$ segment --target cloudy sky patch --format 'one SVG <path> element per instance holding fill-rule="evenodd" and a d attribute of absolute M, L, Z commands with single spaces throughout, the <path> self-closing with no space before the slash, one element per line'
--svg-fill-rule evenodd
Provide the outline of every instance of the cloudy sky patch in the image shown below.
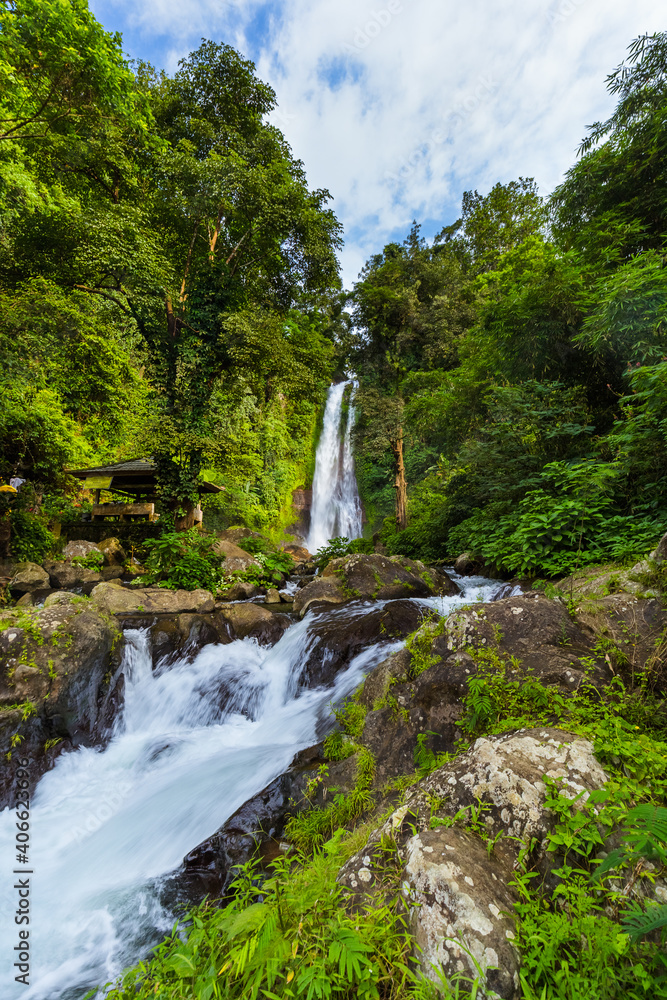
<path fill-rule="evenodd" d="M 474 188 L 486 193 L 495 182 L 534 176 L 544 194 L 552 190 L 575 159 L 576 149 L 589 124 L 607 115 L 613 104 L 603 85 L 606 75 L 623 59 L 628 44 L 636 35 L 665 29 L 664 7 L 655 0 L 614 3 L 597 0 L 468 0 L 466 6 L 454 0 L 291 0 L 268 4 L 255 0 L 92 0 L 91 8 L 106 28 L 122 32 L 127 53 L 173 72 L 180 58 L 197 46 L 202 36 L 231 44 L 256 62 L 259 75 L 274 87 L 280 104 L 273 118 L 305 165 L 311 186 L 330 189 L 334 207 L 345 227 L 344 280 L 349 287 L 367 257 L 392 239 L 403 239 L 414 217 L 430 236 L 457 218 L 462 191 Z"/>

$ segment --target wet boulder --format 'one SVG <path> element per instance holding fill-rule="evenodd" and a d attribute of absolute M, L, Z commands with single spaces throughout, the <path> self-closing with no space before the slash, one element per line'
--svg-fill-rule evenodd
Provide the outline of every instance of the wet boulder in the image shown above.
<path fill-rule="evenodd" d="M 20 752 L 32 758 L 36 776 L 49 765 L 44 752 L 54 740 L 64 745 L 97 743 L 104 740 L 122 699 L 120 675 L 120 656 L 123 646 L 123 638 L 114 621 L 88 600 L 60 593 L 59 600 L 39 608 L 1 613 L 3 628 L 0 633 L 0 715 L 6 720 L 6 712 L 19 712 L 19 717 L 7 727 L 0 753 L 11 753 L 11 737 L 21 736 Z M 0 783 L 0 799 L 5 803 L 11 791 L 13 770 L 11 765 Z"/>
<path fill-rule="evenodd" d="M 341 604 L 351 600 L 390 600 L 408 597 L 426 597 L 438 594 L 458 594 L 460 589 L 444 574 L 419 562 L 396 556 L 388 557 L 378 554 L 356 554 L 332 560 L 325 568 L 322 575 L 301 589 L 296 596 L 293 609 L 302 615 L 311 607 L 320 604 Z"/>
<path fill-rule="evenodd" d="M 14 594 L 21 595 L 27 593 L 31 593 L 50 588 L 50 582 L 49 575 L 41 565 L 30 562 L 16 564 L 12 577 L 9 582 L 9 590 Z"/>
<path fill-rule="evenodd" d="M 570 615 L 564 602 L 547 598 L 542 594 L 534 591 L 477 606 L 469 606 L 451 613 L 446 620 L 443 634 L 435 639 L 432 646 L 432 654 L 445 659 L 457 652 L 463 653 L 478 650 L 493 651 L 508 663 L 508 671 L 518 677 L 529 675 L 546 685 L 558 685 L 564 693 L 576 690 L 586 677 L 596 684 L 607 684 L 612 676 L 603 654 L 596 651 L 598 636 L 591 624 L 576 620 Z"/>
<path fill-rule="evenodd" d="M 345 593 L 338 580 L 332 577 L 326 577 L 319 576 L 298 590 L 294 600 L 293 609 L 303 617 L 308 610 L 317 608 L 326 605 L 338 605 L 347 603 L 352 597 Z"/>
<path fill-rule="evenodd" d="M 232 639 L 226 626 L 220 627 L 220 622 L 214 614 L 203 615 L 190 613 L 186 613 L 171 617 L 164 617 L 135 621 L 126 620 L 125 624 L 150 628 L 152 664 L 154 669 L 158 667 L 163 668 L 181 658 L 192 662 L 203 646 L 214 644 L 228 644 Z"/>
<path fill-rule="evenodd" d="M 142 614 L 156 614 L 175 615 L 185 613 L 196 613 L 203 614 L 214 611 L 215 604 L 212 594 L 208 591 L 201 589 L 192 591 L 178 590 L 174 591 L 164 588 L 129 589 L 112 582 L 103 582 L 94 587 L 91 593 L 92 600 L 101 609 L 115 615 Z"/>
<path fill-rule="evenodd" d="M 103 581 L 103 575 L 99 572 L 68 562 L 47 560 L 44 564 L 49 576 L 50 584 L 54 589 L 73 590 L 82 590 L 90 592 L 95 585 Z"/>
<path fill-rule="evenodd" d="M 659 565 L 663 563 L 667 558 L 667 532 L 662 538 L 653 552 L 652 552 L 650 557 Z"/>
<path fill-rule="evenodd" d="M 248 581 L 238 580 L 222 593 L 222 598 L 226 601 L 247 601 L 262 594 L 262 588 L 259 586 Z"/>
<path fill-rule="evenodd" d="M 295 543 L 290 543 L 282 546 L 283 550 L 291 556 L 295 563 L 306 563 L 311 562 L 313 557 L 306 547 Z"/>
<path fill-rule="evenodd" d="M 261 570 L 260 564 L 253 556 L 246 552 L 233 542 L 224 538 L 219 538 L 213 547 L 213 553 L 218 556 L 223 560 L 223 568 L 226 573 L 242 573 L 252 569 Z"/>
<path fill-rule="evenodd" d="M 469 552 L 467 551 L 460 554 L 455 561 L 454 565 L 454 569 L 456 573 L 462 576 L 469 576 L 480 572 L 481 568 L 481 563 Z"/>
<path fill-rule="evenodd" d="M 118 538 L 114 537 L 109 537 L 99 542 L 98 547 L 104 556 L 104 561 L 106 566 L 121 566 L 125 561 L 127 557 L 125 552 Z"/>
<path fill-rule="evenodd" d="M 184 858 L 182 874 L 191 880 L 198 880 L 202 893 L 217 897 L 223 896 L 237 872 L 237 868 L 258 852 L 268 862 L 280 851 L 280 841 L 287 819 L 304 805 L 309 804 L 305 796 L 308 784 L 324 761 L 321 755 L 321 744 L 296 754 L 289 770 L 281 775 L 237 810 L 216 833 L 195 848 Z"/>
<path fill-rule="evenodd" d="M 304 662 L 299 682 L 301 686 L 310 688 L 330 685 L 341 668 L 349 664 L 353 657 L 377 642 L 403 639 L 417 629 L 423 621 L 424 611 L 417 603 L 406 600 L 391 601 L 380 608 L 354 606 L 333 614 L 324 613 L 316 618 L 311 625 L 311 633 L 317 637 Z"/>
<path fill-rule="evenodd" d="M 413 654 L 406 649 L 391 654 L 368 675 L 358 699 L 368 709 L 362 741 L 373 753 L 377 762 L 375 780 L 377 788 L 399 776 L 413 772 L 414 750 L 419 734 L 426 734 L 425 748 L 437 752 L 453 752 L 461 735 L 460 725 L 470 681 L 490 663 L 502 668 L 507 680 L 522 683 L 527 679 L 556 689 L 562 697 L 570 697 L 584 681 L 591 681 L 602 690 L 610 681 L 618 666 L 598 643 L 600 622 L 574 621 L 563 603 L 533 592 L 483 605 L 469 605 L 450 614 L 445 620 L 425 622 L 412 642 Z M 618 632 L 628 628 L 633 609 L 627 609 L 628 621 L 618 621 Z M 658 635 L 663 616 L 656 616 L 651 635 Z M 639 641 L 631 648 L 642 649 Z"/>
<path fill-rule="evenodd" d="M 63 559 L 67 562 L 71 562 L 75 558 L 81 559 L 89 556 L 93 553 L 98 553 L 102 554 L 100 547 L 96 543 L 86 540 L 72 540 L 68 542 L 62 552 Z"/>
<path fill-rule="evenodd" d="M 282 636 L 291 623 L 287 616 L 274 614 L 262 605 L 249 602 L 222 606 L 214 617 L 219 633 L 227 629 L 227 634 L 236 639 L 253 638 L 263 645 L 274 645 Z"/>

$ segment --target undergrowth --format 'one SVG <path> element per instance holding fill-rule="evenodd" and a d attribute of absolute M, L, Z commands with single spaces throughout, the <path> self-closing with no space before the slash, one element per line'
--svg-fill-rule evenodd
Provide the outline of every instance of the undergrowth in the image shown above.
<path fill-rule="evenodd" d="M 432 984 L 419 980 L 409 963 L 413 945 L 404 921 L 394 902 L 349 913 L 345 905 L 345 890 L 335 881 L 340 866 L 363 845 L 371 829 L 368 825 L 350 833 L 340 830 L 305 865 L 283 857 L 272 863 L 268 875 L 261 873 L 256 862 L 246 863 L 232 887 L 235 896 L 224 910 L 206 904 L 191 914 L 186 938 L 176 926 L 171 936 L 157 948 L 152 959 L 127 972 L 108 994 L 109 1000 L 175 1000 L 187 997 L 196 1000 L 287 1000 L 292 997 L 307 1000 L 433 1000 L 444 995 Z M 460 980 L 446 988 L 445 997 L 468 996 L 467 982 Z"/>
<path fill-rule="evenodd" d="M 667 998 L 667 961 L 664 948 L 667 924 L 667 906 L 653 899 L 653 883 L 664 872 L 667 855 L 667 723 L 661 698 L 655 694 L 651 669 L 635 675 L 629 687 L 616 675 L 603 692 L 586 679 L 570 697 L 519 672 L 520 662 L 493 649 L 468 649 L 479 671 L 469 684 L 461 727 L 466 738 L 546 725 L 587 737 L 610 778 L 603 789 L 574 798 L 570 789 L 547 777 L 543 779 L 548 789 L 546 806 L 556 818 L 547 845 L 556 866 L 547 885 L 543 871 L 532 866 L 532 845 L 526 845 L 514 883 L 520 899 L 517 908 L 517 944 L 522 957 L 521 983 L 523 1000 L 638 1000 Z M 620 829 L 624 832 L 622 846 L 613 849 Z"/>

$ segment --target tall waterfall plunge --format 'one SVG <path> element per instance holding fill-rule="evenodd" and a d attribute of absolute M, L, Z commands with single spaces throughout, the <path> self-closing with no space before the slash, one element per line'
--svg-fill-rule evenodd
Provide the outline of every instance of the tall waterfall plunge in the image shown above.
<path fill-rule="evenodd" d="M 309 535 L 307 541 L 307 548 L 313 553 L 326 544 L 331 537 L 342 536 L 352 539 L 360 537 L 362 533 L 362 514 L 355 473 L 352 449 L 352 433 L 354 422 L 354 409 L 350 404 L 344 430 L 342 426 L 343 399 L 346 389 L 351 383 L 347 381 L 331 386 L 328 394 L 321 437 L 317 448 Z"/>

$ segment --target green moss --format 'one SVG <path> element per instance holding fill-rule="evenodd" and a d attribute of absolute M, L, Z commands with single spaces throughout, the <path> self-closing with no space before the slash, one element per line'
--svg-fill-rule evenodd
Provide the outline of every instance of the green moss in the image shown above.
<path fill-rule="evenodd" d="M 431 616 L 421 627 L 406 640 L 406 647 L 411 655 L 411 662 L 410 675 L 414 679 L 435 664 L 439 659 L 437 655 L 432 654 L 431 649 L 434 639 L 438 636 L 444 634 L 445 626 L 445 619 L 439 616 Z"/>

